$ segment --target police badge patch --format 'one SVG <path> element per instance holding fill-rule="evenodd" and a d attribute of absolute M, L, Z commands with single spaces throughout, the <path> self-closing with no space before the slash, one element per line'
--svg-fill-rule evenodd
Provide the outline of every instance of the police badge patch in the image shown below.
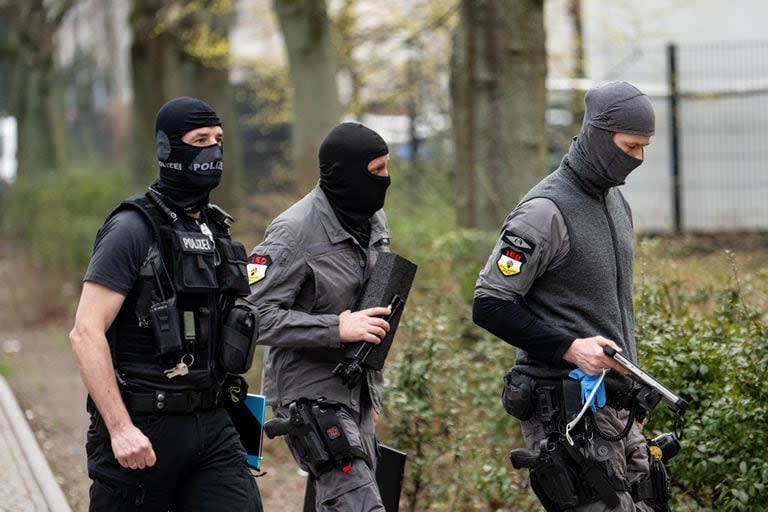
<path fill-rule="evenodd" d="M 267 255 L 261 255 L 253 254 L 249 259 L 247 266 L 248 278 L 249 285 L 252 285 L 264 279 L 267 271 L 272 262 L 271 257 Z"/>
<path fill-rule="evenodd" d="M 517 251 L 510 247 L 503 247 L 500 252 L 500 256 L 497 262 L 497 267 L 504 276 L 512 276 L 520 273 L 526 260 L 526 259 L 523 253 Z"/>

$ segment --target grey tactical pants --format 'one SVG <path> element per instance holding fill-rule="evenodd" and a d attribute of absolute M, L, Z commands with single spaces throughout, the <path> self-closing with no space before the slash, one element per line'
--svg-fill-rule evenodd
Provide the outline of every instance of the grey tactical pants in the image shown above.
<path fill-rule="evenodd" d="M 649 473 L 649 467 L 646 440 L 637 425 L 633 425 L 628 435 L 619 442 L 609 442 L 595 435 L 582 451 L 586 456 L 607 464 L 609 472 L 616 476 L 626 478 L 630 483 L 645 479 Z M 643 503 L 635 503 L 628 492 L 618 492 L 620 503 L 616 508 L 609 508 L 604 502 L 600 501 L 575 508 L 574 512 L 630 512 L 634 511 L 645 512 L 652 512 L 652 508 Z M 622 431 L 627 422 L 628 412 L 607 407 L 596 411 L 594 416 L 600 429 L 607 434 L 615 435 Z M 535 418 L 521 422 L 526 445 L 530 449 L 537 449 L 540 441 L 546 437 L 543 424 Z"/>
<path fill-rule="evenodd" d="M 374 469 L 369 468 L 364 460 L 357 458 L 353 460 L 352 471 L 345 473 L 338 469 L 327 472 L 314 480 L 315 490 L 315 511 L 320 512 L 385 512 L 375 477 L 376 449 L 373 409 L 363 401 L 360 412 L 356 413 L 344 407 L 340 408 L 338 412 L 344 431 L 351 445 L 362 449 L 372 462 Z M 297 455 L 296 451 L 286 437 L 286 441 L 294 457 L 302 468 L 307 469 Z M 283 417 L 289 417 L 289 408 L 277 408 L 276 415 Z"/>

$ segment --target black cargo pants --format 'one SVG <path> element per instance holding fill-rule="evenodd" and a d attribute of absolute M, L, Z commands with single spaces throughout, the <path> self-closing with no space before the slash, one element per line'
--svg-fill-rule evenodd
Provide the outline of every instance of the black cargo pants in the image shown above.
<path fill-rule="evenodd" d="M 108 511 L 114 512 L 235 511 L 262 512 L 262 506 L 256 482 L 246 464 L 246 454 L 226 409 L 218 408 L 186 414 L 132 414 L 133 422 L 150 440 L 157 457 L 155 466 L 139 470 L 133 470 L 121 467 L 113 456 L 109 434 L 99 414 L 92 414 L 86 442 L 89 475 L 93 482 L 90 489 L 90 512 Z"/>

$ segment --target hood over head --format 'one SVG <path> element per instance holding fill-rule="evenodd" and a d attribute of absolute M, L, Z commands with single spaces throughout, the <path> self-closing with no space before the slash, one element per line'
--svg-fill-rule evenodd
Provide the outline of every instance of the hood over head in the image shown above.
<path fill-rule="evenodd" d="M 611 135 L 615 133 L 621 133 L 645 136 L 653 136 L 655 131 L 655 115 L 650 101 L 647 96 L 631 84 L 620 80 L 599 85 L 588 90 L 585 97 L 586 110 L 580 134 L 573 141 L 564 163 L 576 173 L 579 179 L 598 191 L 623 184 L 627 176 L 642 163 L 641 159 L 635 158 L 621 150 L 613 141 Z"/>
<path fill-rule="evenodd" d="M 337 125 L 326 137 L 319 148 L 320 181 L 319 185 L 328 199 L 339 221 L 345 229 L 362 243 L 367 240 L 368 222 L 371 216 L 383 207 L 387 189 L 390 184 L 390 176 L 377 176 L 368 171 L 368 165 L 371 161 L 389 153 L 388 146 L 379 134 L 359 123 L 347 122 Z M 364 235 L 362 241 L 359 235 Z"/>

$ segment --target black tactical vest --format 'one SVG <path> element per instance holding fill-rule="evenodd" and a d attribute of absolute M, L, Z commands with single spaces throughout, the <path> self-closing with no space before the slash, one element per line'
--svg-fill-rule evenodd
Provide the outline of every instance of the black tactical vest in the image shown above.
<path fill-rule="evenodd" d="M 178 218 L 160 202 L 145 195 L 137 195 L 124 200 L 109 216 L 128 208 L 141 212 L 153 228 L 154 241 L 140 270 L 139 276 L 107 334 L 114 365 L 120 384 L 130 391 L 199 391 L 212 389 L 219 385 L 225 374 L 217 366 L 221 325 L 236 298 L 249 294 L 246 268 L 247 258 L 243 244 L 230 239 L 228 230 L 231 219 L 218 208 L 210 206 L 203 210 L 200 220 L 211 232 L 205 234 L 193 219 Z M 181 345 L 179 350 L 161 356 L 159 346 L 153 334 L 149 312 L 151 307 L 169 299 L 174 299 Z M 189 372 L 169 379 L 164 372 L 180 362 L 187 363 Z"/>

